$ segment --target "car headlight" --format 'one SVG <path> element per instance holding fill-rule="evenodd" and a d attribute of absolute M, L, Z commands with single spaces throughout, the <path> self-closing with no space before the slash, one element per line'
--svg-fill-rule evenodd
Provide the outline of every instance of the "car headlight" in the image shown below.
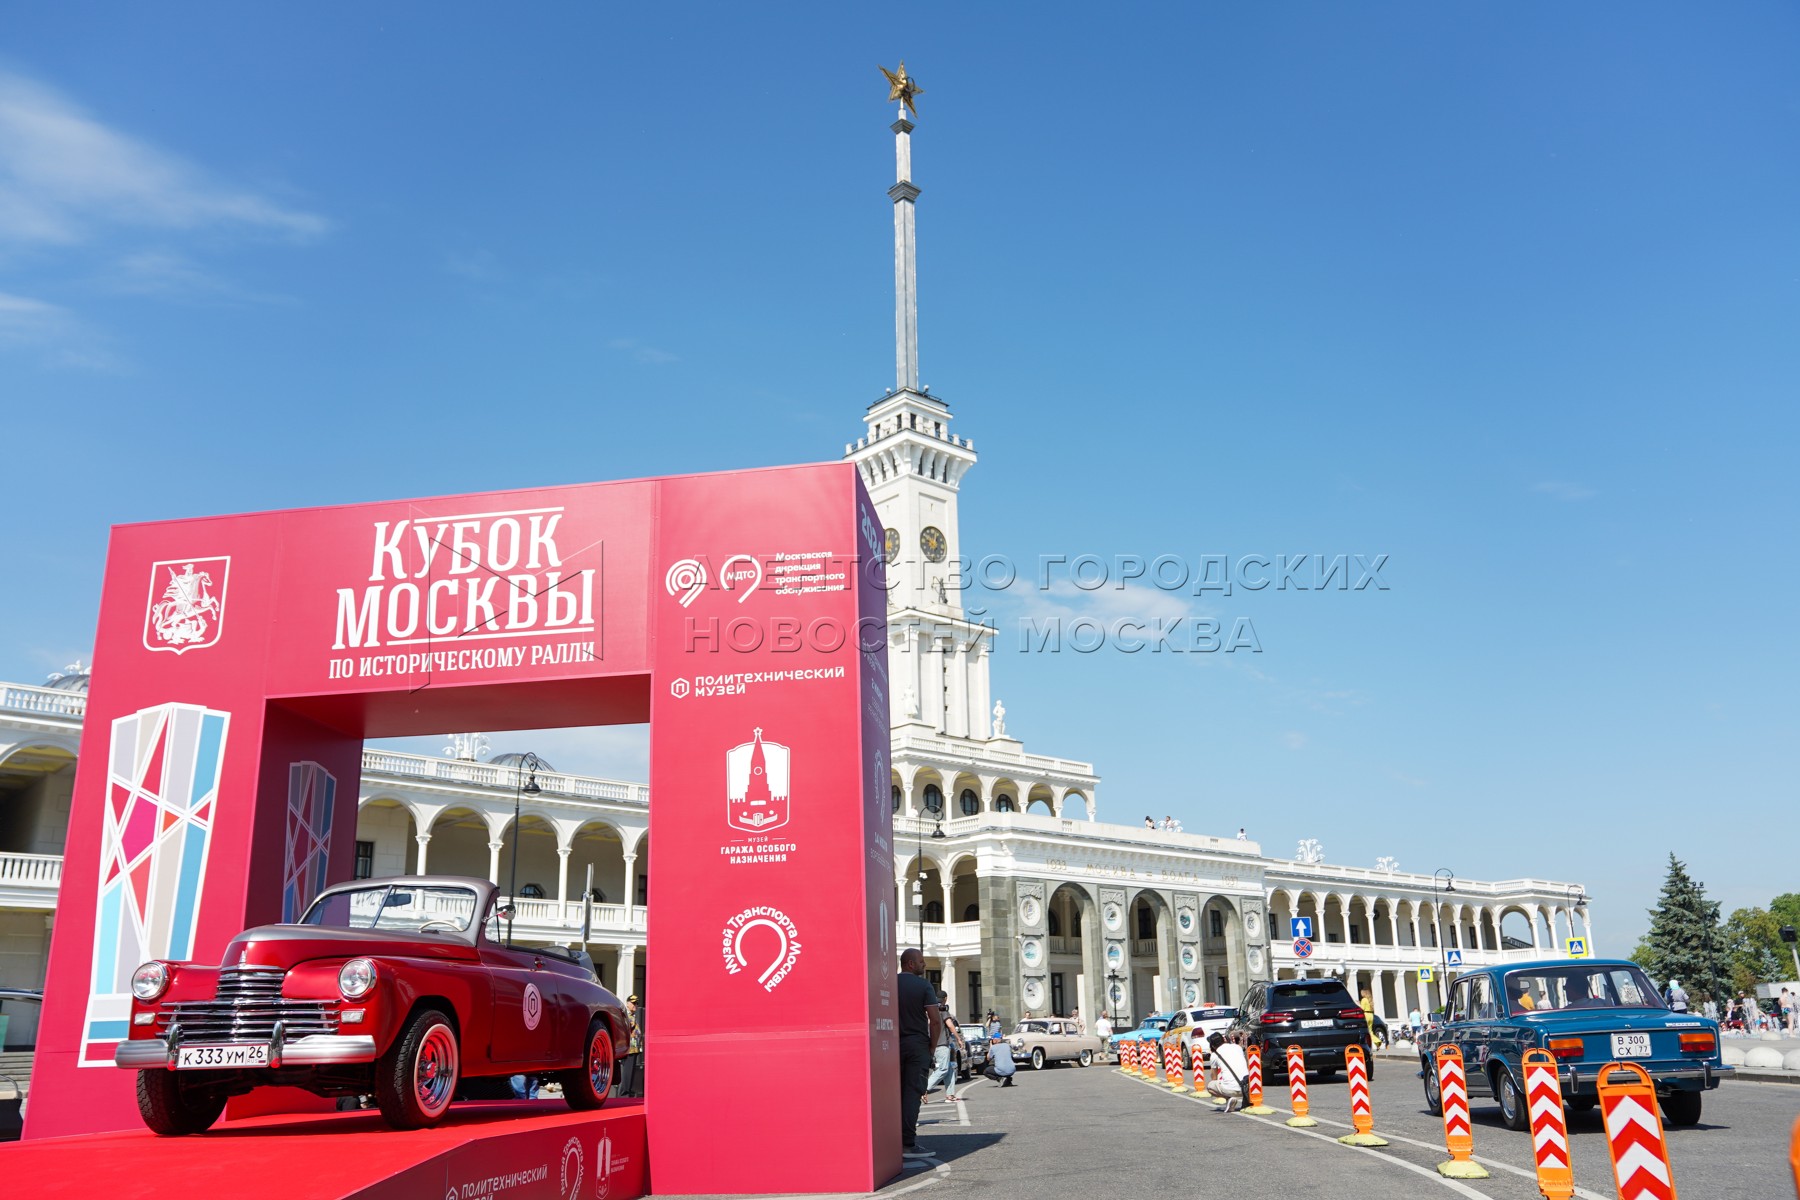
<path fill-rule="evenodd" d="M 357 1000 L 363 998 L 372 990 L 376 981 L 376 972 L 374 963 L 366 958 L 357 958 L 346 962 L 340 970 L 338 980 L 341 993 L 346 1000 Z"/>
<path fill-rule="evenodd" d="M 170 976 L 164 963 L 157 961 L 151 961 L 140 965 L 133 974 L 131 988 L 133 994 L 139 1001 L 152 1002 L 162 996 L 168 987 Z"/>

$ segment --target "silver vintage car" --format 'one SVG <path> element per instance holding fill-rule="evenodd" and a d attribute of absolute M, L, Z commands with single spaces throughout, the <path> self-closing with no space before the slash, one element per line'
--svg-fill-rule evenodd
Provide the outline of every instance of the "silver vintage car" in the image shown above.
<path fill-rule="evenodd" d="M 1103 1051 L 1101 1039 L 1096 1035 L 1083 1033 L 1075 1020 L 1061 1018 L 1030 1018 L 1020 1021 L 1008 1040 L 1015 1061 L 1028 1060 L 1034 1069 L 1043 1070 L 1049 1063 L 1073 1061 L 1084 1067 L 1090 1065 Z"/>

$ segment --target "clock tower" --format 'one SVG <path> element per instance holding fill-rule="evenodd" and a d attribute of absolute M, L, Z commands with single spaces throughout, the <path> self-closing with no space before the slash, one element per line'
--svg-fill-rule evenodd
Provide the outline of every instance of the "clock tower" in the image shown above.
<path fill-rule="evenodd" d="M 896 341 L 896 385 L 866 410 L 866 435 L 845 447 L 845 459 L 857 464 L 884 527 L 887 570 L 893 724 L 924 724 L 947 736 L 987 740 L 990 735 L 988 668 L 994 630 L 965 620 L 961 595 L 971 563 L 962 557 L 956 500 L 963 475 L 977 461 L 973 443 L 950 432 L 951 410 L 918 381 L 915 206 L 920 190 L 912 181 L 910 135 L 915 126 L 902 107 L 895 122 L 897 181 L 887 192 L 893 203 Z"/>

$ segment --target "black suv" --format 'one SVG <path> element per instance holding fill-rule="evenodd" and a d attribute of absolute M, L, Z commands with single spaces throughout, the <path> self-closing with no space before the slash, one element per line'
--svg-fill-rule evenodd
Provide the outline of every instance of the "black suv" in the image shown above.
<path fill-rule="evenodd" d="M 1244 998 L 1230 1030 L 1247 1034 L 1250 1042 L 1261 1047 L 1264 1078 L 1286 1078 L 1286 1047 L 1296 1044 L 1302 1046 L 1308 1070 L 1326 1078 L 1345 1068 L 1344 1049 L 1358 1044 L 1366 1051 L 1370 1076 L 1375 1072 L 1368 1026 L 1363 1010 L 1342 983 L 1333 979 L 1303 979 L 1254 983 Z"/>

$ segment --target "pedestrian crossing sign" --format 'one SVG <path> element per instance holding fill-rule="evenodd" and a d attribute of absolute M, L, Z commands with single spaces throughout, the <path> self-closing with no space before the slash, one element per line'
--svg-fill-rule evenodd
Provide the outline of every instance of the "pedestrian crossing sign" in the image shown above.
<path fill-rule="evenodd" d="M 1462 966 L 1462 953 L 1460 949 L 1453 949 L 1446 951 L 1446 962 L 1448 966 Z"/>
<path fill-rule="evenodd" d="M 1434 972 L 1432 968 L 1426 967 L 1422 967 L 1418 969 L 1418 978 L 1420 982 L 1432 982 L 1434 979 Z"/>
<path fill-rule="evenodd" d="M 1567 939 L 1566 944 L 1569 957 L 1574 958 L 1583 958 L 1589 956 L 1585 937 L 1572 937 Z"/>

